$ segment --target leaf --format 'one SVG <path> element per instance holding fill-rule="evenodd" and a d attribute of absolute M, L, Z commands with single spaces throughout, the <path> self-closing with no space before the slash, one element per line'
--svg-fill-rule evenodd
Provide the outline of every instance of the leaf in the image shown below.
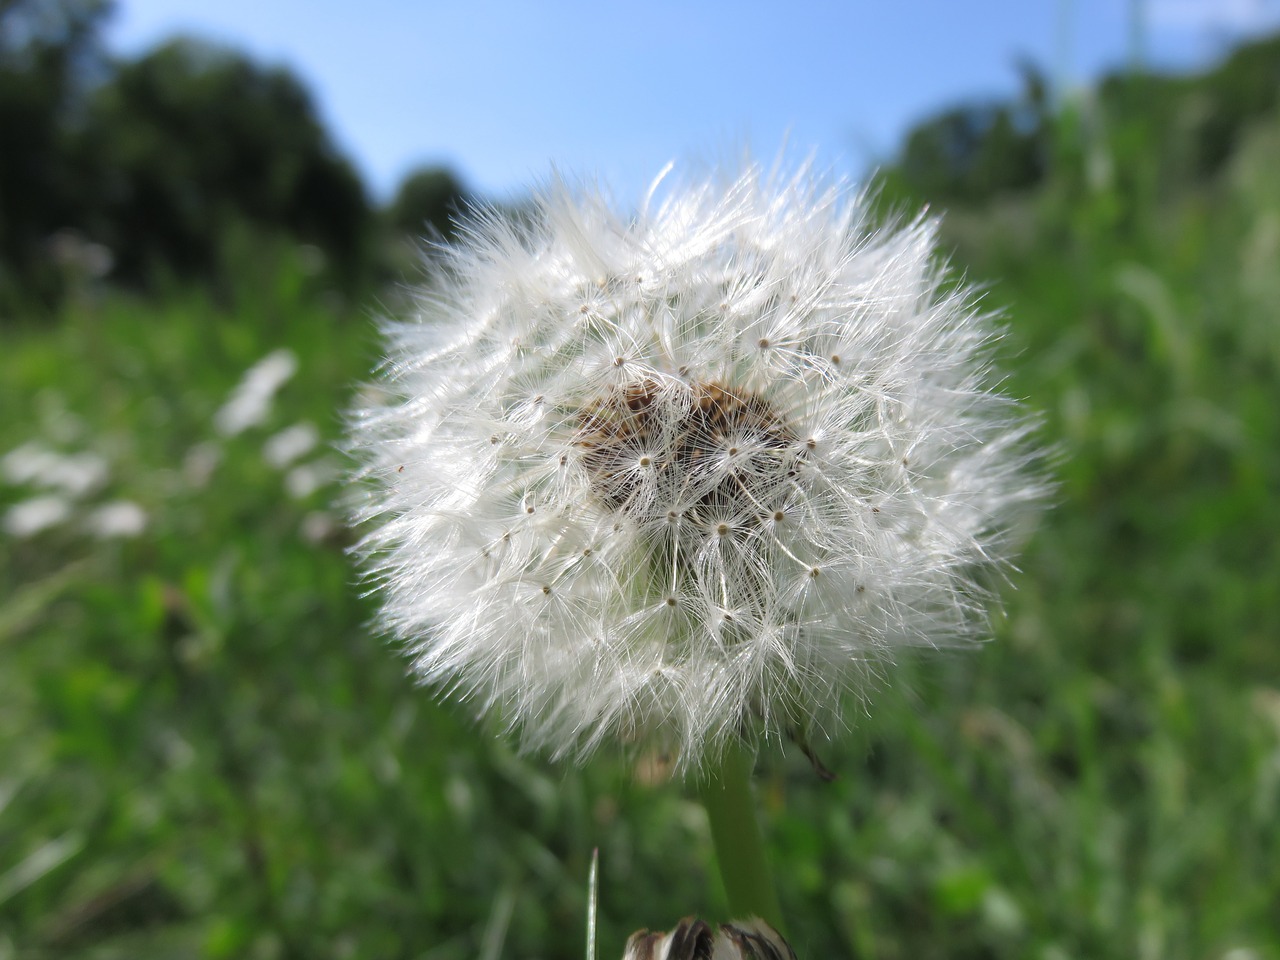
<path fill-rule="evenodd" d="M 78 854 L 85 846 L 85 839 L 79 833 L 69 832 L 43 844 L 23 860 L 0 877 L 0 905 L 4 904 L 20 892 L 38 881 Z"/>
<path fill-rule="evenodd" d="M 4 605 L 0 607 L 0 642 L 16 637 L 35 622 L 46 609 L 73 583 L 84 567 L 82 562 L 68 564 L 57 572 L 36 582 L 24 586 L 14 592 Z"/>

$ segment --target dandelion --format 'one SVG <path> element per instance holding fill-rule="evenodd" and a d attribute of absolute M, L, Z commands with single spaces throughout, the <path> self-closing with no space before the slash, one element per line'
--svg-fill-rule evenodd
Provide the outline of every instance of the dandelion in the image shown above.
<path fill-rule="evenodd" d="M 682 920 L 669 932 L 637 931 L 629 937 L 622 960 L 742 960 L 796 960 L 795 953 L 783 937 L 769 925 L 757 918 L 720 925 L 718 931 L 700 919 L 690 917 Z"/>
<path fill-rule="evenodd" d="M 357 515 L 368 529 L 358 549 L 383 598 L 384 624 L 407 645 L 419 678 L 456 693 L 518 732 L 525 746 L 579 759 L 610 739 L 657 742 L 688 772 L 736 743 L 835 725 L 845 691 L 861 692 L 878 665 L 906 647 L 951 645 L 979 638 L 985 628 L 985 572 L 1005 562 L 1014 521 L 1041 492 L 1026 476 L 1028 422 L 995 388 L 987 357 L 999 328 L 936 259 L 933 219 L 874 226 L 863 197 L 802 172 L 785 180 L 750 167 L 738 177 L 691 183 L 625 217 L 597 192 L 554 183 L 537 198 L 527 223 L 515 225 L 492 213 L 475 219 L 408 322 L 389 324 L 386 398 L 358 409 L 351 428 L 370 496 Z"/>

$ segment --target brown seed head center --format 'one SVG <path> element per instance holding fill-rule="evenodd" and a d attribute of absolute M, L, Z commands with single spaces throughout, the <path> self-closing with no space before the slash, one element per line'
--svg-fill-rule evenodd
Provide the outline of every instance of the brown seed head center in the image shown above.
<path fill-rule="evenodd" d="M 653 511 L 655 516 L 667 519 L 675 509 L 694 521 L 721 522 L 727 517 L 753 525 L 758 517 L 769 517 L 782 505 L 798 453 L 797 435 L 764 397 L 714 381 L 673 385 L 647 379 L 614 389 L 587 407 L 580 415 L 573 441 L 590 476 L 592 494 L 611 509 Z"/>

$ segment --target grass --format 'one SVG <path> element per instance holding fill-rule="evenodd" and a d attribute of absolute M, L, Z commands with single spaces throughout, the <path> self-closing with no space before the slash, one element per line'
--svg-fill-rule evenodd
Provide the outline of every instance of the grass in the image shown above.
<path fill-rule="evenodd" d="M 373 608 L 355 586 L 337 501 L 339 415 L 379 356 L 367 310 L 329 301 L 288 251 L 248 267 L 233 311 L 178 292 L 161 304 L 88 296 L 51 327 L 5 327 L 0 373 L 0 456 L 33 439 L 65 453 L 90 451 L 109 465 L 104 484 L 77 501 L 68 521 L 0 543 L 0 958 L 251 957 L 580 957 L 591 850 L 601 848 L 599 954 L 616 957 L 628 932 L 695 913 L 724 918 L 705 818 L 686 787 L 665 781 L 660 765 L 604 756 L 580 772 L 526 757 L 404 678 L 404 665 L 368 627 Z M 1029 541 L 989 646 L 897 665 L 848 734 L 820 751 L 840 779 L 824 785 L 797 751 L 765 754 L 756 777 L 785 915 L 799 957 L 1280 959 L 1280 499 L 1280 192 L 1270 174 L 1280 153 L 1280 123 L 1260 125 L 1217 180 L 1175 193 L 1131 188 L 1159 159 L 1102 141 L 1116 178 L 1100 182 L 1066 172 L 1036 194 L 950 215 L 946 234 L 960 264 L 1009 315 L 1009 386 L 1042 414 L 1057 455 L 1058 503 Z M 248 367 L 280 347 L 299 361 L 264 423 L 232 438 L 217 434 L 213 417 Z M 305 420 L 324 438 L 301 462 L 322 482 L 309 493 L 262 457 L 267 437 Z M 80 525 L 94 505 L 121 498 L 141 505 L 149 527 L 136 539 L 94 539 Z M 32 483 L 0 485 L 0 513 L 35 494 Z"/>

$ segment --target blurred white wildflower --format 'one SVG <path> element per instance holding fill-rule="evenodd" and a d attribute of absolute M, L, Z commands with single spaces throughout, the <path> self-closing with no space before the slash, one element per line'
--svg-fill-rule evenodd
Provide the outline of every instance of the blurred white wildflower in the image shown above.
<path fill-rule="evenodd" d="M 307 498 L 322 487 L 336 479 L 340 472 L 332 460 L 322 459 L 301 464 L 287 473 L 284 480 L 285 489 L 292 498 L 300 500 Z"/>
<path fill-rule="evenodd" d="M 388 324 L 387 399 L 360 407 L 351 427 L 369 497 L 356 517 L 368 527 L 360 546 L 369 576 L 382 591 L 384 624 L 408 644 L 419 677 L 454 691 L 521 731 L 525 746 L 581 757 L 609 737 L 659 739 L 688 771 L 734 738 L 805 729 L 837 720 L 842 692 L 861 690 L 876 664 L 910 645 L 938 646 L 977 638 L 984 631 L 982 572 L 1006 562 L 1012 525 L 1042 491 L 1026 475 L 1028 422 L 1012 402 L 994 392 L 986 358 L 998 328 L 936 261 L 934 220 L 872 226 L 862 197 L 803 172 L 785 181 L 750 169 L 737 178 L 688 184 L 626 219 L 596 193 L 555 184 L 541 194 L 524 226 L 489 214 L 472 224 L 410 322 Z"/>
<path fill-rule="evenodd" d="M 182 469 L 183 478 L 187 485 L 195 489 L 202 489 L 207 485 L 222 459 L 223 451 L 217 443 L 210 441 L 202 441 L 192 446 L 184 457 Z"/>
<path fill-rule="evenodd" d="M 114 256 L 110 248 L 89 240 L 77 231 L 64 228 L 50 237 L 47 246 L 51 259 L 64 271 L 73 278 L 95 280 L 105 277 L 114 266 Z"/>
<path fill-rule="evenodd" d="M 269 465 L 277 469 L 282 469 L 311 451 L 319 442 L 319 432 L 311 422 L 301 422 L 284 429 L 273 435 L 265 442 L 263 449 L 263 457 Z"/>
<path fill-rule="evenodd" d="M 308 512 L 303 518 L 299 527 L 299 533 L 303 540 L 312 545 L 319 545 L 330 541 L 335 538 L 340 528 L 339 523 L 332 515 L 325 511 L 316 510 Z"/>
<path fill-rule="evenodd" d="M 33 498 L 16 503 L 9 507 L 4 516 L 3 527 L 6 533 L 16 538 L 23 539 L 31 537 L 51 528 L 65 523 L 71 516 L 72 506 L 67 500 L 59 496 L 50 495 Z"/>
<path fill-rule="evenodd" d="M 215 428 L 224 436 L 234 436 L 263 422 L 269 414 L 276 393 L 297 371 L 297 357 L 292 351 L 282 348 L 269 354 L 248 370 L 227 401 L 215 414 Z"/>
<path fill-rule="evenodd" d="M 82 498 L 104 485 L 109 476 L 109 465 L 103 457 L 91 452 L 64 454 L 49 449 L 35 442 L 28 442 L 6 454 L 0 466 L 10 484 L 25 485 L 56 491 L 72 499 Z"/>
<path fill-rule="evenodd" d="M 97 507 L 86 516 L 84 521 L 85 529 L 93 536 L 100 539 L 126 539 L 138 536 L 145 530 L 148 518 L 144 509 L 136 502 L 125 500 L 118 500 L 104 503 Z"/>

